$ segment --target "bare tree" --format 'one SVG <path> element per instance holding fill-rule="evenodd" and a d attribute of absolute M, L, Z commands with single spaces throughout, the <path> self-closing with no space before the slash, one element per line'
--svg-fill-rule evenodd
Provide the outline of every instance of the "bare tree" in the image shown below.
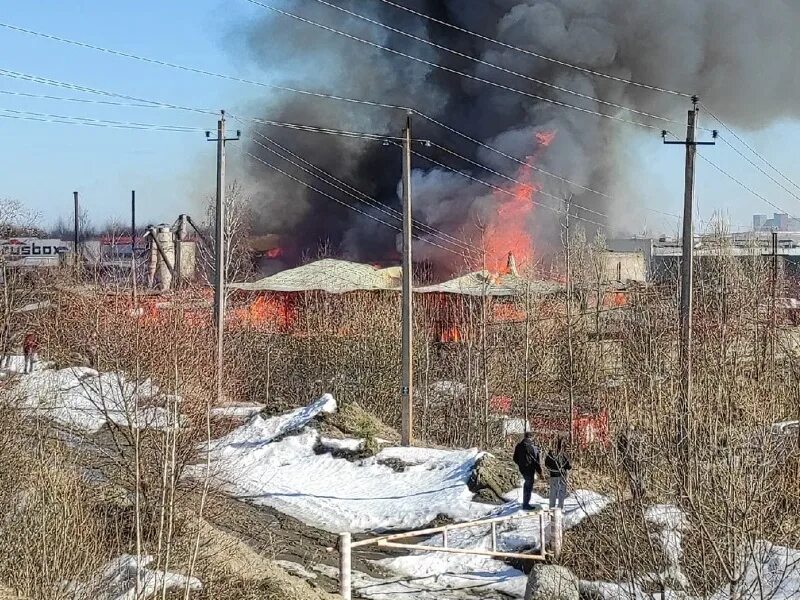
<path fill-rule="evenodd" d="M 225 197 L 224 239 L 225 243 L 225 267 L 226 281 L 230 282 L 246 280 L 254 271 L 252 256 L 248 243 L 253 218 L 252 197 L 236 179 L 227 186 Z M 210 247 L 203 245 L 200 249 L 200 256 L 205 277 L 209 282 L 213 279 L 215 248 L 215 232 L 216 201 L 214 197 L 207 198 L 206 218 L 204 225 L 207 233 L 206 238 Z"/>

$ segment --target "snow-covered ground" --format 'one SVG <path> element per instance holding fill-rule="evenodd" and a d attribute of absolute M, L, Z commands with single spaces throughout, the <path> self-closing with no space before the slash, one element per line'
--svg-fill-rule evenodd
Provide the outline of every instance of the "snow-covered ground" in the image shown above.
<path fill-rule="evenodd" d="M 311 422 L 317 417 L 336 410 L 336 401 L 327 394 L 310 405 L 277 417 L 254 416 L 248 423 L 212 443 L 210 453 L 214 483 L 228 493 L 252 503 L 272 507 L 311 526 L 336 533 L 412 529 L 425 526 L 441 514 L 460 522 L 490 516 L 526 516 L 520 507 L 521 487 L 508 495 L 506 505 L 497 506 L 475 503 L 467 484 L 481 453 L 477 450 L 447 450 L 423 448 L 387 447 L 370 459 L 351 461 L 315 451 L 318 446 L 337 449 L 358 449 L 362 440 L 321 438 Z M 388 580 L 378 580 L 359 573 L 354 576 L 355 587 L 363 597 L 387 600 L 414 598 L 485 598 L 487 593 L 523 598 L 527 576 L 502 562 L 488 558 L 432 551 L 379 561 L 381 566 L 398 575 Z M 497 527 L 497 543 L 500 550 L 513 551 L 540 547 L 539 520 L 518 518 Z M 607 506 L 609 499 L 593 492 L 579 489 L 565 501 L 564 527 L 571 527 Z M 452 547 L 488 549 L 491 543 L 490 528 L 450 531 L 448 543 Z M 204 475 L 205 467 L 199 464 L 191 474 L 196 477 Z M 434 537 L 426 543 L 434 547 L 442 545 L 440 537 Z M 547 499 L 536 496 L 533 501 L 545 505 Z"/>
<path fill-rule="evenodd" d="M 163 406 L 169 398 L 161 394 L 155 385 L 148 381 L 137 384 L 126 379 L 124 375 L 117 373 L 100 373 L 90 368 L 74 367 L 57 370 L 44 363 L 38 363 L 33 373 L 19 376 L 18 384 L 15 389 L 21 407 L 30 413 L 48 418 L 61 425 L 82 432 L 95 433 L 108 423 L 113 423 L 121 426 L 163 428 L 175 426 L 175 417 Z M 22 373 L 25 360 L 19 356 L 13 356 L 6 373 Z"/>
<path fill-rule="evenodd" d="M 232 495 L 257 505 L 269 506 L 314 527 L 336 533 L 422 527 L 441 514 L 460 521 L 489 514 L 493 507 L 473 503 L 467 482 L 481 453 L 475 449 L 456 451 L 419 448 L 386 448 L 373 457 L 355 462 L 314 451 L 320 441 L 324 446 L 355 448 L 359 440 L 337 441 L 320 438 L 319 432 L 307 425 L 319 415 L 336 411 L 336 402 L 329 394 L 313 403 L 284 415 L 268 418 L 256 415 L 246 424 L 211 444 L 212 475 L 217 485 Z M 205 474 L 205 466 L 198 466 L 191 473 L 195 477 Z"/>

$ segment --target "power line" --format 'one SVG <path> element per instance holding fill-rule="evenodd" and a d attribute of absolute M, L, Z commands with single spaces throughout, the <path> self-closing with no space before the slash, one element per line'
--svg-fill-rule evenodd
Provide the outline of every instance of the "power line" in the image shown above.
<path fill-rule="evenodd" d="M 496 176 L 516 184 L 521 185 L 528 189 L 533 193 L 539 193 L 563 202 L 563 199 L 542 189 L 530 184 L 511 177 L 497 171 L 488 166 L 473 160 L 458 153 L 444 146 L 431 142 L 433 146 L 443 151 L 472 165 L 485 170 Z M 575 207 L 604 218 L 608 218 L 607 214 L 590 209 L 576 204 Z"/>
<path fill-rule="evenodd" d="M 127 102 L 127 103 L 114 101 L 80 98 L 68 97 L 29 93 L 9 90 L 0 90 L 0 94 L 4 95 L 28 98 L 50 100 L 70 102 L 123 107 L 146 108 L 161 108 L 155 104 Z"/>
<path fill-rule="evenodd" d="M 698 156 L 703 160 L 722 174 L 753 195 L 779 211 L 788 214 L 794 218 L 794 216 L 789 213 L 784 209 L 769 200 L 764 196 L 755 191 L 740 180 L 707 158 L 701 153 L 698 152 Z"/>
<path fill-rule="evenodd" d="M 258 124 L 263 124 L 309 132 L 346 137 L 367 139 L 375 141 L 398 140 L 403 139 L 399 137 L 383 134 L 376 134 L 365 132 L 355 132 L 321 127 L 301 124 L 282 122 L 267 119 L 243 116 L 244 115 L 231 115 L 235 118 L 241 121 L 247 121 Z"/>
<path fill-rule="evenodd" d="M 353 40 L 365 44 L 428 66 L 448 72 L 501 89 L 519 94 L 564 108 L 568 108 L 579 112 L 596 116 L 653 130 L 658 128 L 652 125 L 603 113 L 545 97 L 495 82 L 423 59 L 402 52 L 350 34 L 300 16 L 263 3 L 257 0 L 245 0 L 271 11 Z"/>
<path fill-rule="evenodd" d="M 251 139 L 255 144 L 288 162 L 297 168 L 313 176 L 327 184 L 357 200 L 385 214 L 391 218 L 399 219 L 397 212 L 365 194 L 357 190 L 358 195 L 348 190 L 342 186 L 327 180 L 323 177 L 309 169 L 304 167 L 269 147 L 252 138 Z M 446 234 L 430 227 L 432 231 L 426 232 L 443 241 L 460 248 L 462 254 L 471 250 L 468 246 L 456 238 L 452 238 L 455 242 L 445 238 Z M 287 150 L 282 146 L 268 137 L 256 132 L 262 137 L 296 158 L 309 165 L 316 170 L 320 171 L 330 178 L 343 184 L 343 182 L 321 169 L 315 166 Z M 429 226 L 421 224 L 425 227 Z"/>
<path fill-rule="evenodd" d="M 653 91 L 690 98 L 692 94 L 631 80 L 590 69 L 512 45 L 501 41 L 452 24 L 396 3 L 390 0 L 378 0 L 386 4 L 449 28 L 500 46 L 509 49 L 543 60 L 598 77 Z"/>
<path fill-rule="evenodd" d="M 395 105 L 372 101 L 349 98 L 326 93 L 305 90 L 243 78 L 161 60 L 146 57 L 49 34 L 1 22 L 0 27 L 10 30 L 62 43 L 126 58 L 179 70 L 213 77 L 234 82 L 311 96 L 376 107 L 408 111 L 408 108 Z"/>
<path fill-rule="evenodd" d="M 447 165 L 418 152 L 412 150 L 412 153 L 436 165 L 489 188 L 512 197 L 517 198 L 515 194 L 503 188 L 487 182 L 481 179 Z M 530 203 L 544 208 L 558 214 L 563 214 L 563 212 L 550 206 L 532 199 L 530 199 Z M 602 228 L 608 228 L 607 225 L 588 219 L 582 217 L 574 216 L 578 219 L 598 226 Z M 554 197 L 560 201 L 564 200 L 550 194 L 545 194 Z"/>
<path fill-rule="evenodd" d="M 601 196 L 613 201 L 615 200 L 612 196 L 604 192 L 579 184 L 564 177 L 546 170 L 536 165 L 513 156 L 488 144 L 470 136 L 430 116 L 419 111 L 413 110 L 415 114 L 428 121 L 477 145 L 535 171 L 551 177 L 582 190 Z M 680 219 L 678 215 L 654 209 L 646 208 L 645 210 L 673 218 Z"/>
<path fill-rule="evenodd" d="M 381 202 L 350 185 L 321 168 L 316 166 L 277 142 L 273 139 L 256 130 L 255 133 L 275 146 L 306 165 L 314 171 L 320 173 L 342 185 L 351 192 L 344 192 L 354 197 L 352 193 L 357 194 L 366 203 L 372 202 L 382 212 L 398 220 L 402 218 L 402 213 L 390 206 Z M 413 219 L 413 223 L 419 228 L 428 233 L 432 234 L 448 243 L 458 246 L 468 251 L 475 248 L 461 240 L 429 225 L 423 222 Z M 334 185 L 323 179 L 318 175 L 314 175 L 330 185 Z M 284 156 L 280 156 L 286 160 Z M 263 147 L 263 145 L 256 143 Z"/>
<path fill-rule="evenodd" d="M 391 26 L 363 15 L 331 3 L 326 0 L 314 0 L 319 3 L 346 14 L 398 34 L 454 55 L 520 78 L 572 95 L 604 105 L 654 119 L 670 123 L 679 124 L 679 122 L 669 118 L 608 101 L 586 94 L 546 81 L 509 69 L 431 41 L 400 29 Z"/>
<path fill-rule="evenodd" d="M 788 214 L 794 218 L 791 214 L 759 193 L 754 190 L 739 179 L 706 157 L 700 152 L 698 150 L 697 154 L 700 158 L 716 170 L 729 179 L 751 194 L 782 213 Z M 679 140 L 680 138 L 670 131 L 666 131 L 665 133 Z"/>
<path fill-rule="evenodd" d="M 731 144 L 728 140 L 721 136 L 718 136 L 721 140 L 737 154 L 777 185 L 783 190 L 792 196 L 796 200 L 800 201 L 800 196 L 788 188 L 763 169 L 761 166 L 756 163 L 737 148 Z"/>
<path fill-rule="evenodd" d="M 139 98 L 138 97 L 121 94 L 51 79 L 9 70 L 4 69 L 0 69 L 0 76 L 21 80 L 88 93 L 110 97 L 114 97 L 147 104 L 152 106 L 207 114 L 218 114 L 218 111 L 207 109 L 187 107 L 174 104 Z"/>
<path fill-rule="evenodd" d="M 8 113 L 10 114 L 0 114 L 0 118 L 64 124 L 139 130 L 151 130 L 193 133 L 205 131 L 204 128 L 131 122 L 126 122 L 51 114 L 0 108 L 0 112 Z"/>
<path fill-rule="evenodd" d="M 701 103 L 701 106 L 727 131 L 737 140 L 741 143 L 752 153 L 784 179 L 796 188 L 800 190 L 800 186 L 787 176 L 756 150 L 716 115 L 705 105 Z M 726 144 L 730 145 L 727 141 Z"/>
<path fill-rule="evenodd" d="M 309 189 L 318 193 L 351 210 L 363 215 L 396 231 L 401 232 L 401 229 L 351 205 L 286 172 L 278 167 L 249 152 L 245 152 L 246 155 Z M 446 251 L 461 256 L 465 255 L 449 248 L 444 247 L 428 239 L 415 236 L 419 240 Z"/>
<path fill-rule="evenodd" d="M 454 128 L 418 110 L 395 105 L 375 103 L 374 102 L 279 86 L 233 77 L 137 56 L 52 36 L 0 23 L 0 27 L 5 27 L 51 39 L 137 59 L 161 65 L 209 75 L 264 87 L 276 87 L 284 91 L 290 91 L 322 98 L 409 111 L 442 128 L 484 148 L 545 175 L 553 177 L 576 188 L 614 200 L 609 194 L 580 184 L 530 163 L 519 159 Z M 0 75 L 79 91 L 149 103 L 158 106 L 208 114 L 218 114 L 215 110 L 188 107 L 145 99 L 54 80 L 17 72 L 0 69 Z M 362 137 L 372 139 L 392 139 L 388 135 L 351 132 L 267 120 L 247 117 L 254 122 L 320 133 L 338 134 L 348 137 Z M 675 214 L 648 208 L 647 211 L 675 218 L 680 218 Z"/>

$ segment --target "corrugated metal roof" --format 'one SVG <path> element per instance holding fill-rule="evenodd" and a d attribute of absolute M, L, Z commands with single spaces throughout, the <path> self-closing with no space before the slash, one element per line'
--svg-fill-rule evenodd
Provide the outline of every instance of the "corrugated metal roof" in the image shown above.
<path fill-rule="evenodd" d="M 324 291 L 330 293 L 342 293 L 361 290 L 398 290 L 401 278 L 401 267 L 393 267 L 379 269 L 369 265 L 334 259 L 323 259 L 296 268 L 290 269 L 251 283 L 230 284 L 229 288 L 252 291 L 295 292 L 304 291 Z"/>

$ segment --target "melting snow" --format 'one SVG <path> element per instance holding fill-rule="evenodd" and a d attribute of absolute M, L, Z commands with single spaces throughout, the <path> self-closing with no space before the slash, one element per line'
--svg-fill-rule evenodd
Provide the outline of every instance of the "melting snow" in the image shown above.
<path fill-rule="evenodd" d="M 91 368 L 75 367 L 57 370 L 41 368 L 30 374 L 20 377 L 16 391 L 19 395 L 21 406 L 34 414 L 45 416 L 64 426 L 90 433 L 98 432 L 108 422 L 123 426 L 161 428 L 174 426 L 174 420 L 167 409 L 159 406 L 143 406 L 154 403 L 154 398 L 160 402 L 165 398 L 149 380 L 138 384 L 127 380 L 121 373 L 99 373 Z M 141 406 L 136 410 L 137 402 Z"/>
<path fill-rule="evenodd" d="M 90 584 L 72 584 L 73 597 L 80 598 L 92 598 L 98 600 L 141 600 L 155 596 L 163 589 L 188 589 L 194 591 L 202 589 L 202 583 L 196 578 L 158 570 L 153 570 L 145 568 L 154 561 L 151 556 L 143 556 L 139 562 L 136 556 L 125 554 L 107 563 L 100 571 L 96 581 Z M 136 583 L 138 573 L 139 589 L 137 594 Z"/>

